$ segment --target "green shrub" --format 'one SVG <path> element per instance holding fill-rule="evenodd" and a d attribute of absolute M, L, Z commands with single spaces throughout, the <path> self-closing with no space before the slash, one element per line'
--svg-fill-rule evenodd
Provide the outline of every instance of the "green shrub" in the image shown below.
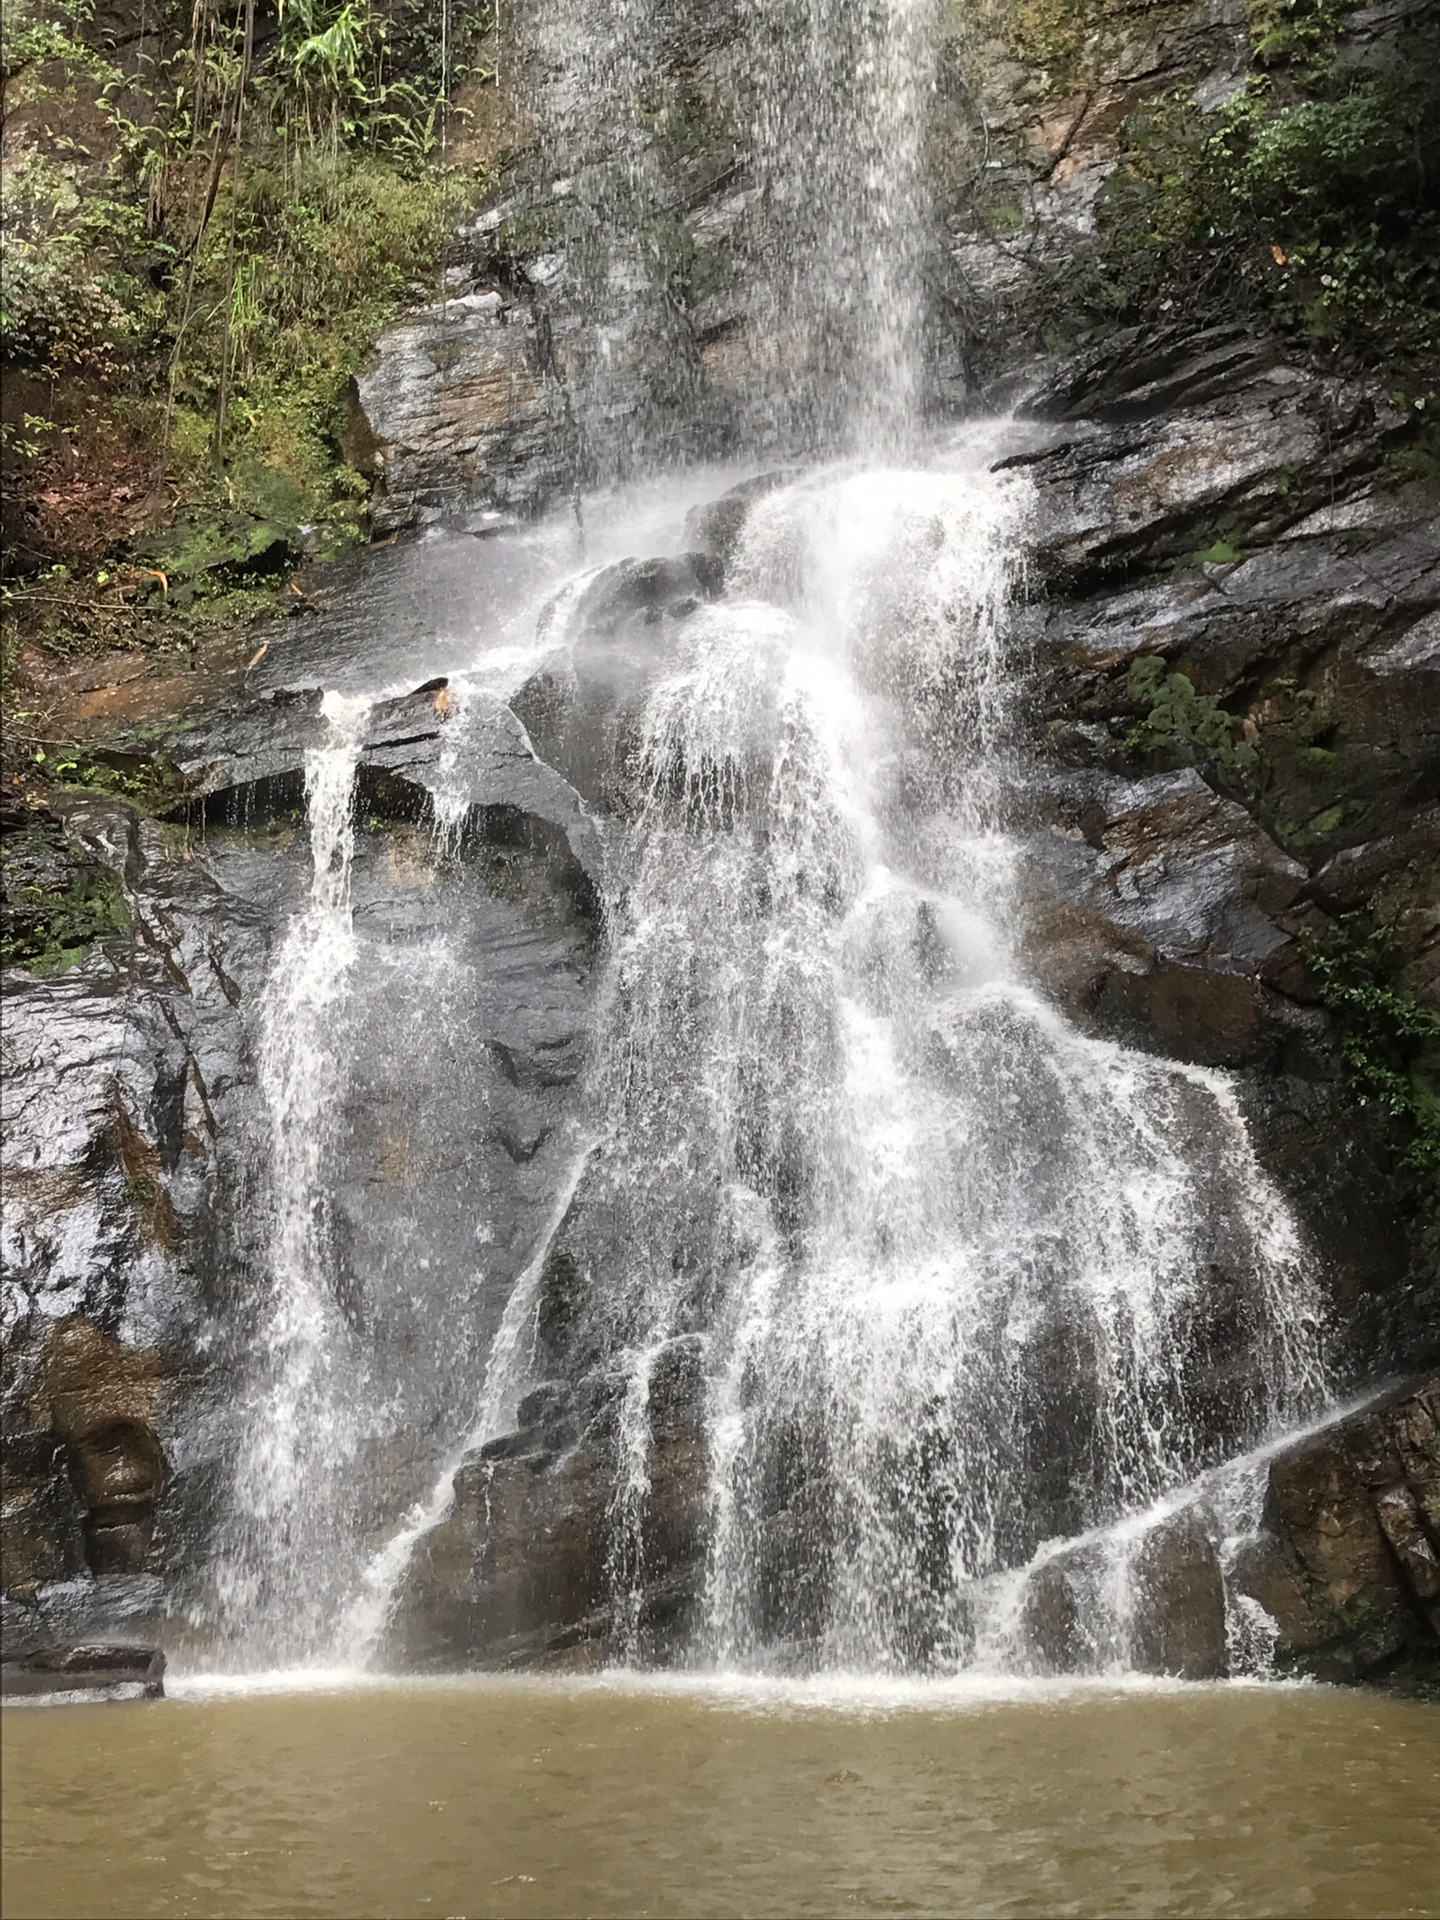
<path fill-rule="evenodd" d="M 1329 940 L 1310 940 L 1306 956 L 1322 1002 L 1338 1019 L 1340 1053 L 1353 1087 L 1362 1098 L 1375 1100 L 1403 1124 L 1410 1138 L 1406 1158 L 1415 1168 L 1440 1171 L 1440 1010 L 1423 1002 L 1399 979 L 1392 933 L 1385 927 L 1363 932 L 1352 919 L 1342 923 Z"/>
<path fill-rule="evenodd" d="M 246 62 L 244 12 L 207 0 L 161 15 L 146 68 L 123 77 L 99 46 L 88 0 L 16 0 L 2 23 L 6 106 L 28 104 L 33 128 L 6 144 L 6 246 L 0 271 L 0 360 L 43 376 L 78 375 L 178 492 L 194 526 L 217 527 L 226 513 L 298 524 L 352 525 L 370 484 L 343 456 L 347 385 L 380 328 L 435 270 L 446 231 L 485 179 L 432 165 L 446 108 L 442 89 L 474 67 L 472 43 L 494 24 L 488 6 L 455 12 L 442 48 L 441 24 L 422 0 L 289 0 L 253 62 Z M 6 446 L 24 453 L 18 433 L 7 431 Z"/>
<path fill-rule="evenodd" d="M 1440 32 L 1431 27 L 1399 35 L 1371 62 L 1334 50 L 1342 8 L 1313 0 L 1268 0 L 1252 13 L 1259 67 L 1225 104 L 1206 114 L 1184 92 L 1162 96 L 1136 111 L 1122 131 L 1122 165 L 1102 194 L 1098 210 L 1100 246 L 1109 261 L 1111 298 L 1117 307 L 1197 316 L 1238 310 L 1266 311 L 1283 327 L 1371 362 L 1415 371 L 1422 398 L 1440 360 Z"/>

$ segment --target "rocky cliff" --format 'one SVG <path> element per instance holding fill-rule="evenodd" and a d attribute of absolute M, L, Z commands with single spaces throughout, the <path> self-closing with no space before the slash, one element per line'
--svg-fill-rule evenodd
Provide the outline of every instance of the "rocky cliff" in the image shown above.
<path fill-rule="evenodd" d="M 1259 1151 L 1322 1261 L 1340 1387 L 1355 1394 L 1432 1369 L 1440 1350 L 1435 1141 L 1440 995 L 1440 525 L 1410 399 L 1357 358 L 1326 357 L 1234 292 L 1190 312 L 1160 285 L 1116 305 L 1116 188 L 1134 173 L 1137 113 L 1176 94 L 1214 114 L 1256 68 L 1256 35 L 1239 5 L 1142 5 L 1118 11 L 1034 5 L 955 10 L 932 116 L 930 414 L 1009 409 L 1039 503 L 1026 613 L 1039 693 L 1029 723 L 1027 954 L 1038 978 L 1085 1029 L 1232 1074 Z M 255 1014 L 279 936 L 307 881 L 299 812 L 319 693 L 357 652 L 423 657 L 402 546 L 311 584 L 322 615 L 298 614 L 265 661 L 236 660 L 212 681 L 152 664 L 117 698 L 103 671 L 62 691 L 79 749 L 56 782 L 28 764 L 5 797 L 6 1318 L 4 1553 L 7 1635 L 31 1643 L 149 1620 L 177 1641 L 207 1631 L 206 1552 L 258 1301 L 265 1120 L 255 1093 Z M 728 455 L 752 423 L 769 321 L 754 297 L 768 214 L 748 168 L 747 44 L 735 9 L 707 4 L 668 12 L 631 154 L 569 93 L 548 7 L 523 15 L 506 59 L 511 155 L 500 189 L 452 240 L 443 296 L 387 329 L 356 385 L 356 442 L 376 471 L 375 533 L 435 528 L 437 565 L 462 569 L 484 536 L 634 459 Z M 475 1287 L 472 1355 L 481 1353 L 554 1195 L 556 1153 L 583 1060 L 599 937 L 600 820 L 615 802 L 634 632 L 674 629 L 716 592 L 753 491 L 696 520 L 690 559 L 622 569 L 598 587 L 592 703 L 574 726 L 576 690 L 531 685 L 492 705 L 464 749 L 458 892 L 433 893 L 424 834 L 452 768 L 444 684 L 425 683 L 372 714 L 362 755 L 357 883 L 374 978 L 393 948 L 462 913 L 487 997 L 466 1045 L 481 1126 L 431 1105 L 424 1126 L 400 1125 L 427 1040 L 401 1041 L 347 1097 L 351 1154 L 335 1230 L 394 1283 L 346 1310 L 423 1345 L 423 1311 L 404 1277 L 406 1221 L 446 1218 L 459 1165 L 493 1197 L 494 1251 Z M 393 1656 L 414 1665 L 603 1658 L 610 1633 L 601 1587 L 617 1411 L 604 1379 L 567 1348 L 567 1273 L 547 1273 L 556 1378 L 527 1397 L 515 1432 L 461 1463 L 450 1517 L 421 1543 L 390 1632 Z M 1270 1462 L 1266 1531 L 1244 1579 L 1278 1626 L 1277 1663 L 1329 1679 L 1433 1676 L 1437 1647 L 1434 1381 Z M 649 1645 L 672 1645 L 696 1593 L 704 1521 L 693 1356 L 681 1340 L 653 1374 Z M 594 369 L 596 249 L 624 229 L 616 173 L 655 207 L 643 298 L 625 278 L 608 327 L 609 384 Z M 390 1455 L 353 1463 L 376 1538 L 425 1484 L 436 1408 L 422 1407 Z M 1405 6 L 1353 15 L 1342 52 L 1363 63 L 1413 24 Z M 1214 1299 L 1213 1350 L 1223 1375 L 1227 1302 Z"/>

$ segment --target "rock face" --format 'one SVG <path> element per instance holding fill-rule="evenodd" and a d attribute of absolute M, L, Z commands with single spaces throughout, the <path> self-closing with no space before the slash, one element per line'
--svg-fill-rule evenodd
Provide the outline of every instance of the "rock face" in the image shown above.
<path fill-rule="evenodd" d="M 623 1655 L 663 1659 L 693 1627 L 703 1571 L 708 1515 L 707 1459 L 699 1405 L 701 1379 L 696 1336 L 680 1336 L 660 1352 L 652 1369 L 646 1417 L 652 1440 L 642 1556 L 647 1582 L 629 1617 L 617 1620 L 610 1598 L 616 1553 L 624 1551 L 614 1512 L 619 1382 L 596 1372 L 573 1386 L 558 1380 L 533 1389 L 519 1404 L 517 1431 L 481 1446 L 456 1474 L 451 1512 L 420 1544 L 389 1627 L 386 1656 L 403 1667 L 585 1667 Z"/>
<path fill-rule="evenodd" d="M 1383 397 L 1332 383 L 1225 329 L 1208 338 L 1163 330 L 1120 336 L 1059 366 L 1033 404 L 1056 415 L 1059 443 L 1024 458 L 1040 489 L 1039 566 L 1048 587 L 1037 623 L 1038 747 L 1050 770 L 1039 784 L 1031 952 L 1038 973 L 1081 1022 L 1143 1048 L 1236 1071 L 1258 1146 L 1318 1243 L 1329 1250 L 1333 1293 L 1351 1330 L 1343 1366 L 1353 1381 L 1424 1365 L 1435 1356 L 1440 1305 L 1433 1259 L 1399 1224 L 1427 1206 L 1425 1185 L 1399 1168 L 1384 1110 L 1358 1103 L 1337 1069 L 1347 1007 L 1325 988 L 1315 955 L 1362 948 L 1386 954 L 1371 987 L 1400 993 L 1417 1034 L 1433 1029 L 1440 969 L 1440 844 L 1432 798 L 1440 783 L 1440 526 L 1432 500 L 1383 485 L 1391 418 Z M 1434 1068 L 1419 1038 L 1390 1055 L 1423 1109 Z"/>
<path fill-rule="evenodd" d="M 1437 1097 L 1433 1010 L 1440 995 L 1440 532 L 1432 497 L 1390 464 L 1401 421 L 1384 391 L 1304 365 L 1246 327 L 1158 324 L 1067 343 L 1045 337 L 1036 312 L 1081 255 L 1126 112 L 1176 84 L 1220 98 L 1248 57 L 1241 5 L 1176 2 L 1037 39 L 1046 10 L 982 4 L 951 25 L 938 104 L 930 405 L 1015 405 L 1017 453 L 1037 490 L 1028 627 L 1035 695 L 1014 822 L 1027 850 L 1026 952 L 1034 977 L 1086 1030 L 1230 1075 L 1256 1142 L 1323 1266 L 1341 1389 L 1433 1366 L 1440 1349 L 1440 1281 L 1424 1226 L 1435 1204 L 1402 1117 Z M 61 790 L 6 806 L 4 1552 L 7 1650 L 190 1624 L 265 1283 L 267 1119 L 256 1090 L 257 1016 L 278 942 L 309 881 L 301 814 L 306 760 L 329 736 L 320 693 L 330 667 L 364 655 L 366 684 L 394 683 L 422 645 L 396 548 L 222 704 L 161 742 L 177 784 L 158 808 Z M 559 1187 L 559 1152 L 585 1062 L 602 920 L 606 816 L 625 816 L 639 703 L 679 626 L 718 594 L 746 516 L 781 471 L 752 478 L 692 514 L 682 552 L 606 566 L 583 586 L 576 647 L 500 696 L 468 692 L 462 737 L 441 676 L 375 707 L 359 750 L 354 882 L 363 1070 L 341 1093 L 344 1143 L 331 1225 L 351 1267 L 380 1277 L 344 1304 L 360 1337 L 469 1381 Z M 488 533 L 634 458 L 724 454 L 738 443 L 766 343 L 753 288 L 766 214 L 748 170 L 744 21 L 724 0 L 665 8 L 657 108 L 618 157 L 571 99 L 558 4 L 536 5 L 514 88 L 538 104 L 539 143 L 517 147 L 499 197 L 455 239 L 446 296 L 389 328 L 356 385 L 356 456 L 377 463 L 376 532 L 449 522 L 428 548 L 438 593 L 479 560 Z M 694 1347 L 677 1339 L 651 1373 L 648 1582 L 631 1619 L 611 1616 L 619 1409 L 601 1357 L 569 1339 L 584 1313 L 562 1231 L 542 1279 L 547 1381 L 456 1473 L 451 1511 L 419 1546 L 390 1629 L 390 1657 L 406 1667 L 592 1663 L 624 1649 L 663 1658 L 692 1624 L 706 1552 L 705 1459 Z M 1332 1680 L 1423 1677 L 1438 1630 L 1435 1384 L 1281 1453 L 1268 1467 L 1267 1532 L 1237 1576 L 1276 1624 L 1278 1665 Z M 1225 1670 L 1225 1603 L 1215 1546 L 1181 1518 L 1145 1542 L 1139 1665 L 1196 1679 Z M 418 1403 L 403 1432 L 356 1465 L 379 1540 L 435 1470 L 434 1403 Z M 469 964 L 481 985 L 464 1015 L 440 992 L 397 1015 L 386 968 L 427 944 Z M 1030 1596 L 1058 1671 L 1084 1642 L 1084 1621 L 1060 1561 Z M 611 256 L 618 177 L 654 194 L 650 279 Z M 441 1303 L 420 1262 L 441 1246 L 473 1291 Z M 455 863 L 439 874 L 430 833 L 438 795 L 454 805 Z M 1217 1285 L 1211 1343 L 1222 1392 L 1227 1304 Z M 502 570 L 496 603 L 525 598 Z"/>
<path fill-rule="evenodd" d="M 382 477 L 376 524 L 387 530 L 463 513 L 530 511 L 572 484 L 674 457 L 742 454 L 776 367 L 803 366 L 812 346 L 774 295 L 786 197 L 766 185 L 761 148 L 778 138 L 798 169 L 806 151 L 803 129 L 764 130 L 776 104 L 761 105 L 761 63 L 785 56 L 764 43 L 765 21 L 728 0 L 689 0 L 628 19 L 624 47 L 584 47 L 561 0 L 527 0 L 508 27 L 500 93 L 511 102 L 511 144 L 496 195 L 459 229 L 450 250 L 445 299 L 408 314 L 381 335 L 372 366 L 356 383 L 357 451 Z M 925 401 L 939 415 L 991 394 L 1007 404 L 1023 386 L 1031 356 L 1055 346 L 1056 318 L 1079 280 L 1092 280 L 1097 196 L 1118 165 L 1120 126 L 1134 109 L 1179 87 L 1217 104 L 1243 79 L 1252 52 L 1242 0 L 1180 0 L 1123 14 L 1079 0 L 1029 6 L 982 0 L 942 11 L 925 159 L 930 216 L 924 267 L 939 318 L 926 337 Z M 1207 352 L 1204 375 L 1217 394 L 1255 353 L 1254 345 Z M 1144 382 L 1153 412 L 1169 404 L 1164 364 Z"/>
<path fill-rule="evenodd" d="M 165 1656 L 159 1649 L 146 1645 L 100 1644 L 48 1649 L 0 1666 L 0 1693 L 15 1697 L 54 1694 L 83 1694 L 93 1697 L 159 1699 L 164 1693 Z"/>
<path fill-rule="evenodd" d="M 1266 1165 L 1293 1202 L 1327 1279 L 1336 1371 L 1347 1386 L 1432 1360 L 1440 1344 L 1440 1294 L 1415 1227 L 1424 1189 L 1398 1160 L 1399 1135 L 1355 1098 L 1336 1052 L 1343 1030 L 1320 996 L 1310 956 L 1357 910 L 1392 928 L 1401 977 L 1430 992 L 1436 971 L 1436 838 L 1425 802 L 1440 782 L 1440 688 L 1428 636 L 1440 608 L 1440 543 L 1431 506 L 1380 486 L 1389 420 L 1383 399 L 1337 388 L 1230 330 L 1215 337 L 1127 336 L 1056 367 L 1032 403 L 1047 436 L 1025 459 L 1038 491 L 1034 772 L 1022 803 L 1030 853 L 1029 955 L 1038 976 L 1083 1026 L 1150 1051 L 1230 1071 Z M 603 1659 L 622 1635 L 661 1654 L 684 1638 L 706 1551 L 702 1425 L 694 1418 L 655 1438 L 655 1509 L 675 1514 L 674 1548 L 656 1559 L 637 1624 L 610 1618 L 605 1575 L 617 1551 L 614 1444 L 593 1355 L 570 1344 L 584 1307 L 561 1229 L 545 1280 L 551 1364 L 580 1385 L 548 1389 L 547 1413 L 464 1464 L 450 1517 L 423 1546 L 395 1623 L 395 1657 L 433 1664 Z M 533 683 L 516 701 L 533 738 L 599 810 L 622 810 L 627 716 L 645 686 L 648 607 L 660 631 L 714 589 L 684 563 L 602 574 L 573 678 Z M 1131 1655 L 1143 1669 L 1201 1679 L 1228 1671 L 1226 1598 L 1216 1540 L 1184 1515 L 1148 1536 L 1134 1575 L 1146 1598 Z M 1415 1613 L 1371 1527 L 1389 1639 L 1355 1639 L 1360 1626 L 1304 1589 L 1321 1625 L 1299 1626 L 1298 1599 L 1279 1607 L 1278 1661 L 1296 1671 L 1378 1678 L 1391 1670 Z M 1060 1671 L 1085 1651 L 1084 1627 L 1062 1564 L 1034 1592 Z M 691 534 L 720 568 L 763 483 L 750 483 L 692 518 Z M 1303 1564 L 1302 1524 L 1293 1505 L 1273 1507 L 1275 1565 Z M 1226 1303 L 1213 1303 L 1217 1392 L 1223 1392 Z M 1221 561 L 1206 557 L 1223 522 L 1233 539 Z M 1346 424 L 1334 445 L 1317 424 L 1339 413 Z M 1268 1610 L 1283 1581 L 1248 1589 Z"/>
<path fill-rule="evenodd" d="M 204 1565 L 238 1442 L 245 1381 L 266 1296 L 267 1119 L 255 1078 L 263 991 L 275 946 L 308 884 L 308 850 L 296 827 L 305 756 L 326 737 L 318 696 L 284 690 L 223 705 L 177 743 L 176 798 L 165 818 L 108 798 L 53 795 L 44 831 L 64 859 L 104 873 L 124 911 L 60 970 L 12 969 L 5 982 L 6 1138 L 3 1564 L 6 1652 L 157 1628 L 182 1639 L 204 1620 Z M 447 1249 L 474 1278 L 468 1331 L 483 1347 L 553 1188 L 550 1143 L 581 1065 L 596 927 L 599 843 L 572 787 L 536 759 L 509 709 L 472 704 L 465 744 L 446 763 L 461 792 L 450 865 L 437 872 L 427 825 L 450 712 L 443 681 L 375 708 L 359 766 L 355 917 L 362 953 L 350 1014 L 363 1022 L 373 995 L 379 1024 L 360 1077 L 344 1088 L 331 1224 L 349 1269 L 374 1275 L 371 1294 L 347 1286 L 344 1303 L 359 1340 L 439 1344 L 434 1391 L 451 1390 L 445 1370 L 483 1363 L 435 1314 L 422 1273 Z M 392 956 L 443 931 L 464 945 L 487 984 L 460 1024 L 440 999 L 397 1026 L 385 987 Z M 373 1450 L 363 1475 L 369 1527 L 386 1530 L 434 1467 L 422 1413 L 410 1441 Z M 470 1050 L 465 1073 L 437 1069 L 435 1110 L 426 1109 L 422 1077 L 458 1044 Z M 471 1190 L 453 1175 L 468 1165 L 487 1201 L 479 1229 Z"/>
<path fill-rule="evenodd" d="M 1033 390 L 1028 464 L 1039 500 L 1030 628 L 1037 694 L 1015 824 L 1027 847 L 1027 949 L 1036 976 L 1084 1027 L 1231 1074 L 1262 1154 L 1322 1256 L 1342 1385 L 1434 1362 L 1440 1295 L 1417 1232 L 1422 1190 L 1383 1111 L 1357 1104 L 1309 955 L 1359 913 L 1391 929 L 1396 976 L 1428 992 L 1436 969 L 1434 788 L 1440 782 L 1432 627 L 1440 611 L 1434 521 L 1424 503 L 1383 489 L 1386 406 L 1243 343 L 1163 334 L 1084 348 Z M 11 973 L 4 1029 L 12 1091 L 6 1224 L 12 1285 L 6 1402 L 5 1559 L 11 1644 L 39 1645 L 192 1617 L 263 1273 L 265 1117 L 255 1091 L 255 1015 L 278 936 L 307 885 L 307 848 L 295 834 L 305 761 L 328 731 L 305 661 L 349 647 L 357 615 L 341 605 L 307 627 L 279 669 L 171 742 L 180 796 L 162 819 L 106 797 L 55 796 L 44 827 L 48 852 L 107 874 L 122 909 L 62 971 Z M 347 1090 L 334 1226 L 350 1268 L 381 1276 L 346 1314 L 418 1354 L 436 1339 L 409 1261 L 420 1236 L 474 1236 L 469 1194 L 486 1194 L 494 1246 L 438 1372 L 477 1379 L 489 1333 L 557 1188 L 555 1151 L 584 1063 L 605 869 L 603 817 L 624 814 L 638 705 L 676 632 L 718 593 L 744 517 L 776 476 L 761 476 L 692 515 L 686 553 L 605 568 L 586 583 L 566 663 L 542 663 L 505 700 L 471 692 L 459 735 L 443 677 L 375 706 L 359 750 L 355 908 L 373 1036 L 363 1078 Z M 561 1234 L 543 1280 L 552 1383 L 527 1399 L 517 1428 L 461 1464 L 449 1515 L 420 1545 L 390 1628 L 390 1657 L 407 1667 L 595 1662 L 623 1650 L 662 1658 L 691 1632 L 706 1557 L 706 1456 L 685 1343 L 653 1374 L 647 1583 L 631 1618 L 612 1617 L 610 1575 L 628 1537 L 615 1516 L 617 1405 L 601 1356 L 571 1345 L 582 1311 Z M 1281 1624 L 1280 1659 L 1301 1670 L 1367 1678 L 1409 1668 L 1416 1600 L 1370 1537 L 1365 1607 L 1345 1609 L 1277 1466 L 1275 1541 L 1253 1593 Z M 422 1008 L 401 1039 L 382 972 L 397 943 L 452 937 L 460 926 L 485 988 L 476 1030 L 464 1030 L 469 1094 L 420 1124 L 390 1124 L 430 1069 L 443 1087 L 457 1053 Z M 1134 1657 L 1155 1671 L 1202 1677 L 1224 1669 L 1224 1614 L 1214 1551 L 1182 1527 L 1146 1545 L 1147 1617 Z M 367 1537 L 380 1539 L 434 1471 L 436 1448 L 422 1416 L 364 1458 Z M 461 880 L 437 882 L 427 821 L 457 779 Z M 1036 1599 L 1060 1668 L 1082 1629 L 1061 1570 Z M 1213 1301 L 1217 1391 L 1222 1393 L 1227 1302 Z"/>
<path fill-rule="evenodd" d="M 564 487 L 568 468 L 563 392 L 544 369 L 543 333 L 534 308 L 510 290 L 493 287 L 467 292 L 412 314 L 383 336 L 375 367 L 357 378 L 357 403 L 383 484 L 373 520 L 377 533 L 474 510 L 478 501 L 509 513 L 529 513 Z"/>
<path fill-rule="evenodd" d="M 1244 1557 L 1236 1579 L 1270 1614 L 1276 1631 L 1275 1659 L 1280 1670 L 1334 1682 L 1379 1679 L 1440 1694 L 1440 1379 L 1439 1375 L 1279 1455 L 1269 1464 L 1264 1538 Z"/>

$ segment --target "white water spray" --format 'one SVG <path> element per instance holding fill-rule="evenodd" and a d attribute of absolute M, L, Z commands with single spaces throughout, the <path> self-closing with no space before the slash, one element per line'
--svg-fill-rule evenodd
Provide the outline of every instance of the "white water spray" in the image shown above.
<path fill-rule="evenodd" d="M 253 1638 L 261 1635 L 267 1655 L 313 1653 L 328 1626 L 327 1555 L 341 1543 L 315 1537 L 317 1504 L 307 1493 L 344 1471 L 351 1437 L 338 1371 L 348 1332 L 327 1221 L 331 1150 L 345 1067 L 332 1038 L 356 949 L 349 893 L 354 844 L 354 784 L 371 700 L 328 694 L 322 707 L 329 738 L 305 757 L 305 793 L 313 867 L 308 901 L 288 927 L 270 975 L 260 1019 L 259 1082 L 270 1130 L 268 1252 L 271 1298 L 258 1335 L 256 1368 L 219 1565 L 222 1622 L 243 1657 L 254 1653 Z M 277 1594 L 284 1602 L 281 1618 L 272 1606 Z"/>
<path fill-rule="evenodd" d="M 636 1651 L 643 1590 L 650 1375 L 665 1342 L 699 1334 L 708 1352 L 702 1422 L 711 1470 L 712 1546 L 697 1652 L 726 1667 L 790 1660 L 866 1670 L 951 1669 L 975 1660 L 978 1584 L 1029 1556 L 1046 1534 L 1076 1534 L 1138 1510 L 1311 1408 L 1321 1387 L 1316 1301 L 1289 1216 L 1256 1162 L 1230 1086 L 1221 1074 L 1150 1059 L 1080 1033 L 1026 981 L 1022 865 L 1006 819 L 1022 770 L 1010 741 L 1024 676 L 1007 649 L 1008 607 L 1028 509 L 1023 483 L 976 466 L 953 473 L 883 472 L 799 482 L 754 508 L 725 603 L 697 614 L 646 704 L 624 890 L 612 901 L 614 1010 L 592 1096 L 611 1143 L 582 1192 L 566 1241 L 592 1301 L 582 1345 L 620 1373 L 610 1560 L 618 1647 Z M 1224 1297 L 1231 1324 L 1226 1386 L 1217 1389 L 1207 1304 Z M 1135 1601 L 1122 1555 L 1102 1601 L 1120 1621 Z"/>

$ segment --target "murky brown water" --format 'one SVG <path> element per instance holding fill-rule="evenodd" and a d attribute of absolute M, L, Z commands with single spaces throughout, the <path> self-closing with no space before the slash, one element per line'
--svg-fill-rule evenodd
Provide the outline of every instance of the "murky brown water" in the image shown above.
<path fill-rule="evenodd" d="M 179 1699 L 150 1704 L 8 1709 L 3 1716 L 7 1920 L 30 1916 L 731 1915 L 1440 1915 L 1440 1710 L 1327 1690 L 1200 1690 L 1060 1694 L 1002 1701 L 873 1694 L 839 1706 L 805 1698 L 514 1682 Z"/>

